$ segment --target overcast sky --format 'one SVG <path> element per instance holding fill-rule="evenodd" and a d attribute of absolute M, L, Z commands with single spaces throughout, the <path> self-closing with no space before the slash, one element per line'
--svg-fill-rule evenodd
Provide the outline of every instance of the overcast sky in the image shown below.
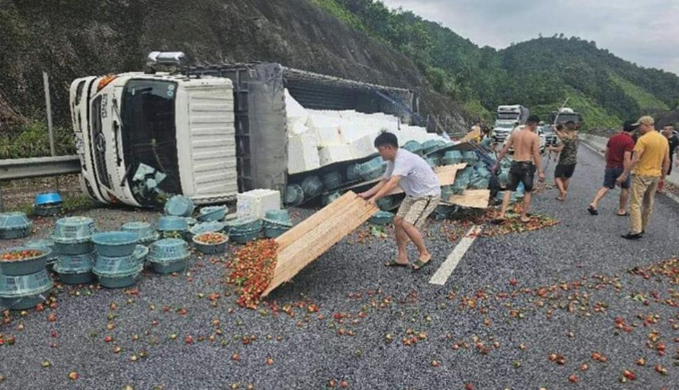
<path fill-rule="evenodd" d="M 513 42 L 517 43 L 535 38 L 541 33 L 545 36 L 552 36 L 556 33 L 563 33 L 568 37 L 573 36 L 596 41 L 599 48 L 605 48 L 621 58 L 645 67 L 659 68 L 679 74 L 679 0 L 381 0 L 391 8 L 403 7 L 429 20 L 438 22 L 480 46 L 503 48 Z"/>

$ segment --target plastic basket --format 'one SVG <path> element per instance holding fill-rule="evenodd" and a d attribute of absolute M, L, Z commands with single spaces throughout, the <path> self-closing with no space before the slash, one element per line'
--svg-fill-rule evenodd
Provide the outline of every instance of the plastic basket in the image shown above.
<path fill-rule="evenodd" d="M 324 175 L 322 178 L 322 181 L 325 188 L 329 190 L 333 190 L 342 186 L 343 182 L 343 176 L 338 172 L 334 171 Z"/>
<path fill-rule="evenodd" d="M 386 197 L 385 197 L 378 200 L 376 205 L 377 205 L 380 210 L 387 211 L 393 209 L 396 205 L 394 197 L 390 196 Z"/>
<path fill-rule="evenodd" d="M 79 255 L 86 254 L 90 253 L 94 251 L 94 244 L 90 241 L 86 241 L 88 242 L 84 242 L 69 244 L 64 244 L 57 242 L 54 243 L 56 254 L 59 255 Z"/>
<path fill-rule="evenodd" d="M 347 166 L 346 171 L 346 177 L 348 182 L 353 182 L 357 181 L 361 179 L 360 168 L 360 164 L 354 163 L 352 163 Z"/>
<path fill-rule="evenodd" d="M 166 215 L 171 216 L 186 217 L 190 217 L 193 213 L 195 207 L 192 201 L 188 198 L 180 195 L 177 195 L 170 198 L 166 203 L 164 209 Z"/>
<path fill-rule="evenodd" d="M 145 257 L 149 254 L 149 249 L 139 244 L 132 255 L 123 257 L 115 257 L 97 256 L 94 266 L 92 270 L 95 275 L 100 276 L 102 275 L 114 277 L 120 274 L 128 273 L 133 271 L 143 264 Z"/>
<path fill-rule="evenodd" d="M 426 141 L 422 144 L 423 152 L 425 155 L 431 153 L 444 146 L 445 146 L 445 142 L 441 140 L 430 140 Z"/>
<path fill-rule="evenodd" d="M 423 152 L 423 148 L 422 146 L 419 142 L 412 140 L 407 142 L 406 143 L 403 147 L 403 149 L 407 150 L 415 154 L 421 155 Z"/>
<path fill-rule="evenodd" d="M 220 222 L 207 222 L 198 224 L 192 227 L 189 231 L 192 237 L 198 235 L 205 233 L 212 232 L 222 232 L 225 228 L 225 224 Z"/>
<path fill-rule="evenodd" d="M 89 284 L 95 281 L 95 276 L 90 270 L 89 272 L 79 273 L 59 273 L 59 278 L 64 284 L 71 285 L 78 285 Z"/>
<path fill-rule="evenodd" d="M 195 246 L 201 253 L 210 255 L 224 253 L 227 248 L 229 237 L 222 233 L 218 234 L 223 237 L 223 241 L 218 243 L 210 244 L 201 242 L 200 239 L 202 235 L 197 235 L 193 238 L 193 242 Z"/>
<path fill-rule="evenodd" d="M 182 259 L 173 261 L 165 262 L 151 262 L 152 267 L 153 271 L 159 274 L 169 274 L 182 271 L 188 267 L 188 258 Z"/>
<path fill-rule="evenodd" d="M 0 307 L 6 308 L 8 310 L 16 311 L 21 310 L 25 310 L 30 309 L 35 307 L 46 300 L 46 296 L 49 291 L 51 287 L 43 292 L 38 294 L 27 296 L 11 298 L 0 298 Z"/>
<path fill-rule="evenodd" d="M 154 241 L 158 239 L 159 235 L 150 223 L 146 222 L 131 222 L 123 225 L 121 230 L 125 232 L 131 232 L 136 234 L 139 243 L 148 243 Z"/>
<path fill-rule="evenodd" d="M 342 196 L 340 192 L 336 192 L 326 195 L 324 195 L 322 199 L 322 204 L 324 207 L 332 203 L 336 200 L 340 198 Z"/>
<path fill-rule="evenodd" d="M 53 284 L 47 271 L 44 269 L 35 273 L 21 276 L 11 276 L 0 274 L 0 298 L 11 298 L 27 296 L 43 293 L 52 288 Z"/>
<path fill-rule="evenodd" d="M 54 216 L 60 213 L 62 209 L 62 205 L 60 204 L 56 204 L 54 205 L 46 205 L 34 206 L 34 214 L 38 216 L 45 217 Z"/>
<path fill-rule="evenodd" d="M 63 200 L 59 193 L 55 192 L 47 192 L 36 195 L 34 202 L 34 206 L 48 205 L 61 204 Z"/>
<path fill-rule="evenodd" d="M 442 205 L 438 205 L 440 206 L 437 206 L 432 214 L 432 217 L 436 220 L 443 220 L 448 218 L 453 214 L 456 209 L 456 206 Z"/>
<path fill-rule="evenodd" d="M 55 249 L 55 244 L 52 240 L 48 239 L 37 239 L 39 240 L 34 240 L 27 242 L 24 246 L 28 248 L 45 249 L 50 249 L 51 251 L 50 255 L 48 255 L 47 260 L 48 265 L 56 262 L 57 258 L 57 253 Z"/>
<path fill-rule="evenodd" d="M 32 227 L 32 223 L 28 218 L 24 212 L 12 212 L 0 214 L 0 239 L 15 239 L 27 237 L 31 233 Z"/>
<path fill-rule="evenodd" d="M 441 187 L 441 198 L 442 200 L 448 202 L 451 197 L 451 196 L 455 194 L 455 190 L 453 186 L 449 185 L 450 186 L 445 186 Z"/>
<path fill-rule="evenodd" d="M 229 235 L 230 240 L 238 244 L 242 244 L 259 239 L 261 233 L 261 229 L 251 230 L 241 230 L 236 232 L 232 231 Z"/>
<path fill-rule="evenodd" d="M 96 252 L 91 252 L 91 253 L 75 255 L 59 255 L 57 262 L 54 267 L 54 271 L 60 274 L 77 274 L 90 272 L 92 269 L 96 260 Z"/>
<path fill-rule="evenodd" d="M 297 184 L 292 184 L 288 185 L 286 189 L 284 203 L 289 206 L 296 206 L 304 202 L 304 192 L 301 186 Z"/>
<path fill-rule="evenodd" d="M 241 218 L 226 222 L 226 227 L 228 231 L 228 234 L 237 234 L 245 232 L 256 231 L 260 231 L 263 225 L 263 221 L 259 219 L 252 218 L 248 218 L 240 219 Z"/>
<path fill-rule="evenodd" d="M 158 230 L 162 232 L 171 231 L 184 232 L 188 230 L 188 225 L 187 221 L 184 217 L 170 216 L 161 216 L 158 221 Z"/>
<path fill-rule="evenodd" d="M 1 273 L 7 276 L 17 276 L 33 274 L 45 269 L 47 258 L 51 256 L 52 250 L 48 248 L 31 248 L 23 246 L 25 247 L 15 247 L 9 248 L 0 252 L 0 273 Z M 13 252 L 22 252 L 24 251 L 32 251 L 40 253 L 35 256 L 27 259 L 19 260 L 3 260 L 4 256 Z"/>
<path fill-rule="evenodd" d="M 426 158 L 426 161 L 429 166 L 433 169 L 438 165 L 438 159 L 437 159 L 433 157 L 428 157 L 430 158 Z"/>
<path fill-rule="evenodd" d="M 463 160 L 463 156 L 461 152 L 459 151 L 447 151 L 443 157 L 442 162 L 445 165 L 451 165 L 460 164 Z"/>
<path fill-rule="evenodd" d="M 369 223 L 376 225 L 386 225 L 392 223 L 394 218 L 394 214 L 390 212 L 383 211 L 379 211 L 369 219 Z"/>
<path fill-rule="evenodd" d="M 138 236 L 136 233 L 123 231 L 113 231 L 109 232 L 97 233 L 92 236 L 92 240 L 95 245 L 95 250 L 100 256 L 119 257 L 129 256 L 133 254 L 138 242 Z"/>
<path fill-rule="evenodd" d="M 169 238 L 160 240 L 152 244 L 149 248 L 149 252 L 147 259 L 151 262 L 169 262 L 181 260 L 188 258 L 190 255 L 189 247 L 187 243 L 180 239 Z"/>
<path fill-rule="evenodd" d="M 323 184 L 321 180 L 316 176 L 310 176 L 305 178 L 301 185 L 304 195 L 304 199 L 310 199 L 315 197 L 321 194 L 323 190 Z"/>
<path fill-rule="evenodd" d="M 290 216 L 288 211 L 286 210 L 271 210 L 266 213 L 265 217 L 265 221 L 269 221 L 286 223 L 290 223 Z"/>
<path fill-rule="evenodd" d="M 225 206 L 208 206 L 200 209 L 199 215 L 196 219 L 200 222 L 205 222 L 222 221 L 225 217 L 229 209 Z"/>
<path fill-rule="evenodd" d="M 101 286 L 111 289 L 116 289 L 129 287 L 137 283 L 141 277 L 141 272 L 143 268 L 143 264 L 134 269 L 129 272 L 115 275 L 103 274 L 97 274 L 96 270 L 94 273 L 96 275 Z"/>
<path fill-rule="evenodd" d="M 264 220 L 264 236 L 268 238 L 276 238 L 280 236 L 292 228 L 292 223 L 284 221 L 280 221 Z"/>
<path fill-rule="evenodd" d="M 92 218 L 84 217 L 68 217 L 57 220 L 51 237 L 55 243 L 62 244 L 72 244 L 90 241 L 92 234 L 94 234 L 96 230 L 95 222 Z"/>

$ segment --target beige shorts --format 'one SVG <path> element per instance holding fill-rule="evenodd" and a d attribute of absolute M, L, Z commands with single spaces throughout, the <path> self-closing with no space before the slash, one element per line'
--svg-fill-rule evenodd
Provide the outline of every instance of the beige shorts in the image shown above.
<path fill-rule="evenodd" d="M 414 197 L 406 196 L 401 205 L 396 216 L 397 218 L 401 218 L 406 222 L 414 226 L 419 229 L 423 224 L 427 218 L 436 208 L 439 205 L 440 197 Z"/>

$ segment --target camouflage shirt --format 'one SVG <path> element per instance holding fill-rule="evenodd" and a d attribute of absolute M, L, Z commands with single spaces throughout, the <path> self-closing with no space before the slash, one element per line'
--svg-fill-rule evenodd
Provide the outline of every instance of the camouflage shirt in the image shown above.
<path fill-rule="evenodd" d="M 559 165 L 577 165 L 577 153 L 579 145 L 579 138 L 575 134 L 573 138 L 565 137 L 561 139 L 561 141 L 563 148 L 560 154 Z"/>

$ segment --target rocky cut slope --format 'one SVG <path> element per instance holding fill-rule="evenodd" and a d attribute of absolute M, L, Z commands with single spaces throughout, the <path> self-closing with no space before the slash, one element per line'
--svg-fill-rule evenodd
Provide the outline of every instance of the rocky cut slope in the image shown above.
<path fill-rule="evenodd" d="M 412 61 L 379 41 L 349 27 L 306 0 L 206 0 L 196 1 L 174 0 L 106 0 L 90 1 L 68 0 L 0 0 L 0 30 L 3 36 L 0 41 L 0 121 L 6 124 L 42 118 L 44 111 L 44 99 L 41 72 L 48 72 L 52 80 L 52 97 L 56 123 L 68 127 L 68 86 L 73 79 L 81 76 L 141 70 L 146 53 L 155 50 L 183 50 L 195 64 L 209 64 L 227 62 L 273 61 L 292 67 L 373 83 L 409 88 L 418 91 L 422 97 L 421 111 L 425 114 L 443 115 L 458 131 L 466 125 L 460 109 L 450 99 L 435 93 Z"/>

